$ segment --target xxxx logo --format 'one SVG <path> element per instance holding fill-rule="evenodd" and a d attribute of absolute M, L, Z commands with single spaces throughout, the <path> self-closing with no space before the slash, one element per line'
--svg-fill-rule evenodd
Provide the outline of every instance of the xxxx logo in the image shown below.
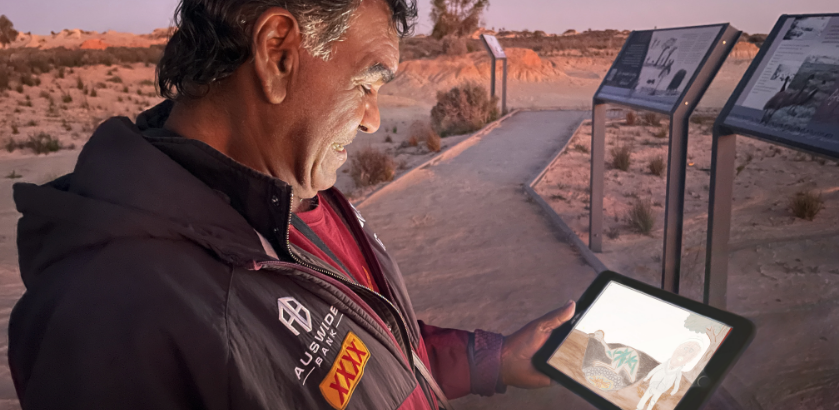
<path fill-rule="evenodd" d="M 327 402 L 336 409 L 341 410 L 345 409 L 355 389 L 358 385 L 363 374 L 364 368 L 370 356 L 370 352 L 364 344 L 353 332 L 349 332 L 343 343 L 340 351 L 331 369 L 320 385 L 320 389 Z"/>

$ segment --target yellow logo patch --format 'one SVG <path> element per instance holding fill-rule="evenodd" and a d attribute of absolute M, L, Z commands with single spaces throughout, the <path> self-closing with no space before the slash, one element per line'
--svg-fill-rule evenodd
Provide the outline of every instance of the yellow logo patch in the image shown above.
<path fill-rule="evenodd" d="M 355 389 L 358 385 L 363 374 L 364 368 L 370 356 L 370 352 L 361 340 L 353 332 L 349 332 L 342 344 L 341 349 L 331 369 L 319 386 L 326 401 L 336 409 L 341 410 L 345 409 Z"/>

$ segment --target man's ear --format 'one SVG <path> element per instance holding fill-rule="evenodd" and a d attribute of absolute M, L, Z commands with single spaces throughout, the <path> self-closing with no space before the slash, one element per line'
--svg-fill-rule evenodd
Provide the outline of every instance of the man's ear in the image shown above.
<path fill-rule="evenodd" d="M 270 103 L 279 104 L 286 98 L 291 81 L 291 77 L 296 73 L 299 62 L 299 48 L 301 44 L 301 37 L 298 22 L 290 12 L 284 8 L 274 7 L 264 11 L 253 27 L 253 40 L 254 66 L 265 96 Z"/>

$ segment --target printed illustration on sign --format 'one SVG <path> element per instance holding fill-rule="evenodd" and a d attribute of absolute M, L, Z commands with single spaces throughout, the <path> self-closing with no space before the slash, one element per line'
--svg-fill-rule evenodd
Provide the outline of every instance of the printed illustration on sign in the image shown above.
<path fill-rule="evenodd" d="M 327 402 L 335 409 L 342 410 L 346 408 L 363 375 L 364 369 L 370 357 L 370 352 L 360 338 L 352 332 L 349 332 L 343 343 L 340 351 L 330 371 L 320 384 L 320 389 Z"/>
<path fill-rule="evenodd" d="M 312 330 L 311 317 L 309 310 L 292 297 L 278 298 L 279 320 L 295 335 L 299 337 L 300 333 L 293 324 L 298 323 L 300 327 L 308 333 Z"/>
<path fill-rule="evenodd" d="M 338 327 L 343 317 L 335 307 L 331 306 L 328 313 L 318 326 L 314 336 L 314 340 L 306 346 L 307 350 L 304 353 L 304 357 L 299 359 L 299 365 L 295 366 L 294 372 L 298 380 L 305 386 L 307 380 L 314 370 L 319 367 L 326 360 L 326 356 L 332 348 L 333 341 L 336 340 Z"/>

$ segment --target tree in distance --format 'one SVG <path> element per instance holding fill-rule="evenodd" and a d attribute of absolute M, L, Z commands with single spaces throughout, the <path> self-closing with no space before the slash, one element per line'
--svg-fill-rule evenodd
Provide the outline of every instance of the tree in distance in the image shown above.
<path fill-rule="evenodd" d="M 432 0 L 432 4 L 431 19 L 434 23 L 431 36 L 439 40 L 446 36 L 453 35 L 459 37 L 467 36 L 474 32 L 481 24 L 481 18 L 483 11 L 489 7 L 489 0 Z"/>
<path fill-rule="evenodd" d="M 0 15 L 0 44 L 4 48 L 12 42 L 16 40 L 18 33 L 13 27 L 13 23 L 4 15 Z"/>

